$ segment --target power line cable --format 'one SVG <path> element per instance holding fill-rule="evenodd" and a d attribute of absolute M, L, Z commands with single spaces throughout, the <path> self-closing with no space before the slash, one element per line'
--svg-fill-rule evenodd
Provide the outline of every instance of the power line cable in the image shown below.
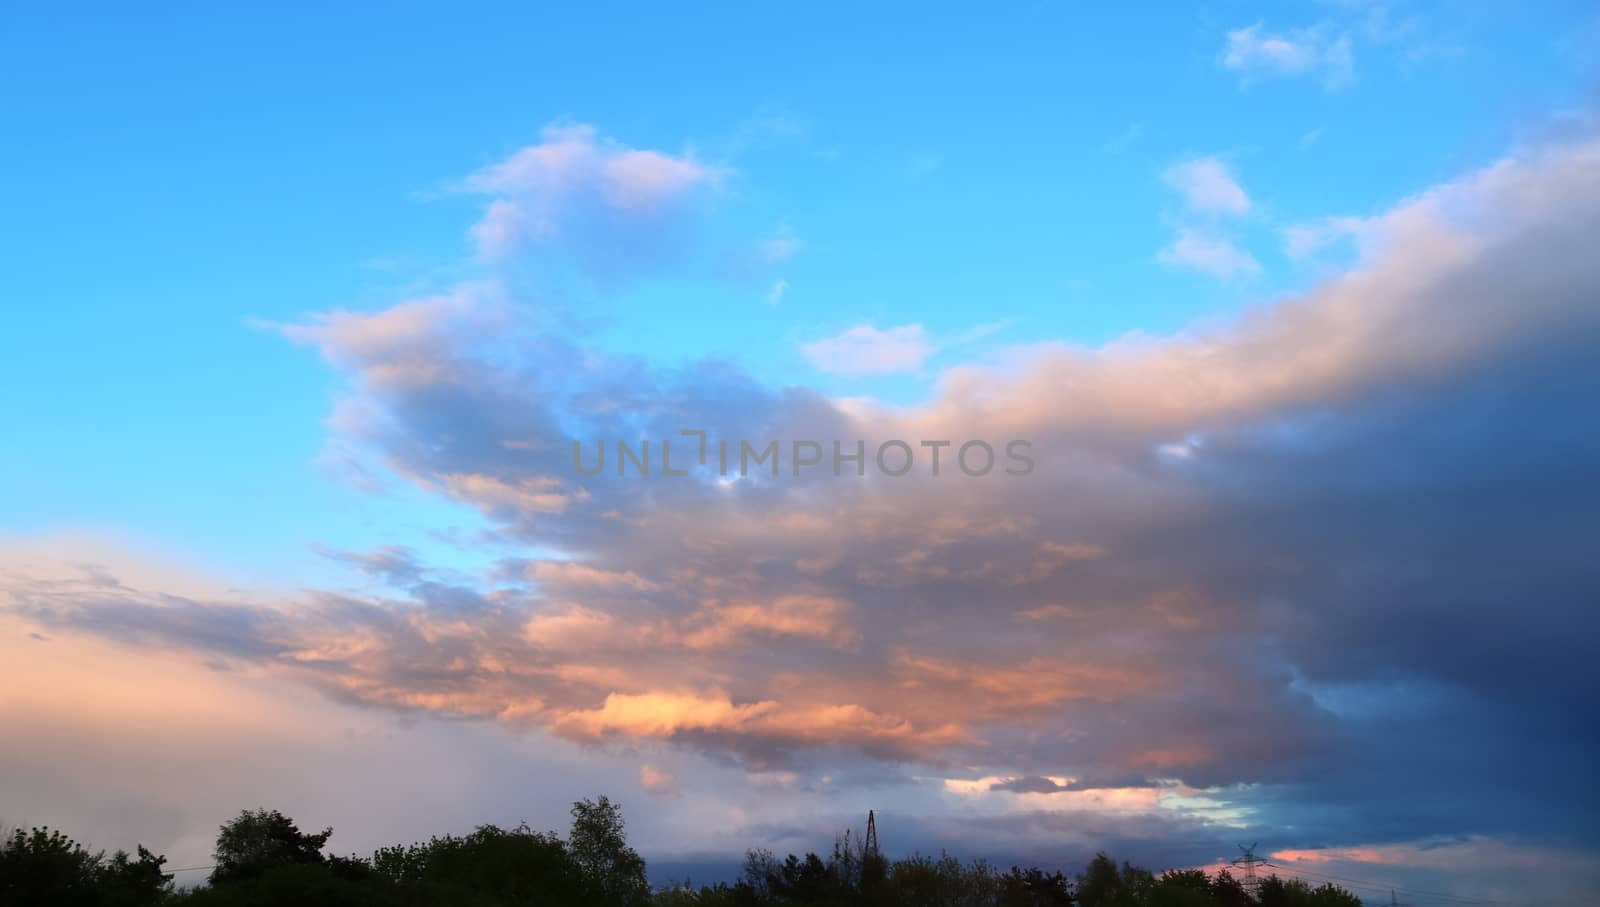
<path fill-rule="evenodd" d="M 1285 871 L 1306 876 L 1319 881 L 1343 883 L 1378 891 L 1403 892 L 1409 895 L 1439 899 L 1470 904 L 1494 905 L 1492 907 L 1513 907 L 1508 902 L 1409 888 L 1379 881 L 1327 875 L 1285 866 L 1279 868 Z"/>

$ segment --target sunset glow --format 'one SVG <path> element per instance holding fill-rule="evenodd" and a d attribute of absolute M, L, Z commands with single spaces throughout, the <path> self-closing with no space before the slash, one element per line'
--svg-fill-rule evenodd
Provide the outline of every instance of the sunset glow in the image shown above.
<path fill-rule="evenodd" d="M 1153 869 L 1236 869 L 1251 846 L 1285 879 L 1342 886 L 1370 903 L 1570 905 L 1600 892 L 1597 752 L 1600 556 L 1600 18 L 1580 3 L 1464 7 L 1395 1 L 1130 10 L 1063 5 L 793 9 L 757 6 L 368 11 L 106 10 L 80 17 L 35 4 L 2 14 L 10 185 L 0 505 L 0 828 L 60 827 L 95 849 L 150 847 L 191 887 L 207 880 L 219 824 L 257 806 L 281 810 L 343 855 L 494 825 L 565 828 L 576 800 L 603 795 L 620 804 L 652 880 L 734 881 L 749 851 L 825 853 L 848 828 L 858 845 L 869 809 L 886 856 L 939 853 L 1076 873 L 1098 853 Z"/>

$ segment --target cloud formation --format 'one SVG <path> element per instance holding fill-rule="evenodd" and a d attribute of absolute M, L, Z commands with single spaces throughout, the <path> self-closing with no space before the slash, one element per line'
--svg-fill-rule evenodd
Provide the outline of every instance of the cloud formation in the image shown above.
<path fill-rule="evenodd" d="M 1171 167 L 1163 173 L 1164 181 L 1183 196 L 1188 206 L 1196 211 L 1238 215 L 1246 214 L 1251 208 L 1250 198 L 1224 163 L 1216 157 L 1204 157 L 1185 161 Z"/>
<path fill-rule="evenodd" d="M 1369 222 L 1362 218 L 1349 216 L 1330 216 L 1290 225 L 1283 230 L 1285 253 L 1293 259 L 1305 259 L 1316 255 L 1347 240 L 1352 240 L 1359 245 L 1368 232 Z"/>
<path fill-rule="evenodd" d="M 579 123 L 558 123 L 544 127 L 539 143 L 523 147 L 504 159 L 474 172 L 454 186 L 457 190 L 491 199 L 482 216 L 470 232 L 480 257 L 498 261 L 542 247 L 575 256 L 591 277 L 613 274 L 625 263 L 644 264 L 670 256 L 671 231 L 662 228 L 682 216 L 696 197 L 721 185 L 727 169 L 702 162 L 690 150 L 680 154 L 633 148 L 601 136 L 595 126 Z"/>
<path fill-rule="evenodd" d="M 1216 821 L 1277 829 L 1298 848 L 1414 840 L 1464 830 L 1500 838 L 1541 835 L 1593 852 L 1595 797 L 1580 783 L 1596 754 L 1571 719 L 1600 709 L 1587 673 L 1600 633 L 1592 608 L 1600 433 L 1594 410 L 1600 264 L 1588 249 L 1600 228 L 1600 143 L 1528 151 L 1423 193 L 1366 222 L 1356 266 L 1304 294 L 1170 337 L 1131 336 L 1093 349 L 1057 341 L 1010 349 L 994 363 L 948 369 L 925 404 L 898 408 L 763 385 L 720 363 L 662 372 L 549 329 L 500 286 L 471 285 L 374 313 L 332 312 L 282 330 L 317 349 L 348 385 L 329 425 L 372 469 L 482 512 L 498 547 L 494 568 L 468 578 L 431 568 L 403 549 L 340 555 L 388 584 L 381 595 L 319 590 L 265 604 L 92 570 L 12 568 L 0 580 L 6 614 L 45 635 L 78 634 L 190 653 L 306 684 L 344 704 L 536 729 L 589 747 L 662 746 L 738 767 L 746 777 L 824 785 L 851 772 L 973 799 L 1035 797 L 1081 806 L 1080 793 L 1127 807 L 1118 834 L 1214 839 Z M 830 470 L 745 478 L 580 476 L 571 465 L 572 438 L 678 439 L 684 427 L 726 439 L 1030 439 L 1040 462 L 1030 477 L 833 477 Z M 931 350 L 920 326 L 859 327 L 806 351 L 825 369 L 857 374 L 920 368 Z M 1020 827 L 1065 840 L 1071 811 L 1029 813 Z M 1157 812 L 1161 798 L 1209 798 L 1200 818 Z M 646 195 L 683 182 L 678 167 L 654 179 L 627 172 Z M 566 176 L 566 157 L 555 153 L 521 169 Z M 640 195 L 596 196 L 631 213 Z M 558 177 L 496 175 L 508 185 Z"/>
<path fill-rule="evenodd" d="M 1255 258 L 1229 240 L 1194 228 L 1182 228 L 1172 243 L 1158 253 L 1158 259 L 1166 265 L 1199 271 L 1221 279 L 1228 279 L 1259 274 L 1262 268 Z"/>
<path fill-rule="evenodd" d="M 840 375 L 855 376 L 916 371 L 935 353 L 936 347 L 921 324 L 910 324 L 882 330 L 871 324 L 862 324 L 850 328 L 838 335 L 809 342 L 802 346 L 802 351 L 809 362 L 819 370 Z"/>
<path fill-rule="evenodd" d="M 1248 215 L 1252 206 L 1251 200 L 1225 163 L 1215 157 L 1202 157 L 1185 161 L 1168 168 L 1162 175 L 1163 181 L 1183 198 L 1186 220 L 1199 222 L 1180 227 L 1172 243 L 1158 253 L 1157 259 L 1167 266 L 1195 270 L 1225 280 L 1256 275 L 1262 270 L 1256 259 L 1224 235 L 1218 219 Z"/>
<path fill-rule="evenodd" d="M 1219 60 L 1224 68 L 1239 73 L 1244 79 L 1321 75 L 1328 86 L 1337 87 L 1348 82 L 1353 77 L 1353 59 L 1350 35 L 1335 32 L 1326 25 L 1272 33 L 1259 23 L 1228 31 Z"/>

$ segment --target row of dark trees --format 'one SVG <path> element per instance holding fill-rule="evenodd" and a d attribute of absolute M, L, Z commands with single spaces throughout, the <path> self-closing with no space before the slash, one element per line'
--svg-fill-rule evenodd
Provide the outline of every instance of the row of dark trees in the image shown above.
<path fill-rule="evenodd" d="M 1270 878 L 1254 896 L 1226 871 L 1210 876 L 1200 870 L 1170 870 L 1158 875 L 1100 854 L 1075 878 L 1037 868 L 1000 870 L 983 861 L 964 862 L 950 856 L 917 856 L 891 861 L 842 839 L 825 858 L 814 853 L 780 859 L 765 849 L 748 853 L 742 877 L 735 883 L 695 887 L 685 882 L 652 891 L 644 861 L 627 842 L 620 807 L 604 797 L 574 803 L 568 837 L 517 827 L 484 826 L 465 836 L 444 835 L 423 843 L 382 848 L 368 858 L 325 855 L 332 829 L 308 833 L 276 810 L 245 811 L 221 828 L 207 885 L 177 890 L 162 858 L 140 846 L 134 854 L 91 852 L 59 832 L 41 828 L 14 832 L 0 841 L 0 907 L 481 907 L 536 905 L 599 907 L 779 907 L 783 905 L 850 905 L 903 907 L 1362 907 L 1359 899 L 1343 889 Z"/>

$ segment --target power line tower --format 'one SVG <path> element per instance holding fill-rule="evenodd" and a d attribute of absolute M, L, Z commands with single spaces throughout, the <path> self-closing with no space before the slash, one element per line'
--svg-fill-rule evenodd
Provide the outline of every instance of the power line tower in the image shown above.
<path fill-rule="evenodd" d="M 1242 855 L 1232 861 L 1232 865 L 1242 868 L 1242 876 L 1241 883 L 1246 891 L 1253 897 L 1259 897 L 1261 880 L 1257 875 L 1256 870 L 1258 866 L 1271 866 L 1267 860 L 1256 856 L 1254 851 L 1259 842 L 1253 842 L 1250 846 L 1239 845 Z"/>
<path fill-rule="evenodd" d="M 863 858 L 868 859 L 880 856 L 874 811 L 869 810 L 869 814 L 863 848 Z"/>

